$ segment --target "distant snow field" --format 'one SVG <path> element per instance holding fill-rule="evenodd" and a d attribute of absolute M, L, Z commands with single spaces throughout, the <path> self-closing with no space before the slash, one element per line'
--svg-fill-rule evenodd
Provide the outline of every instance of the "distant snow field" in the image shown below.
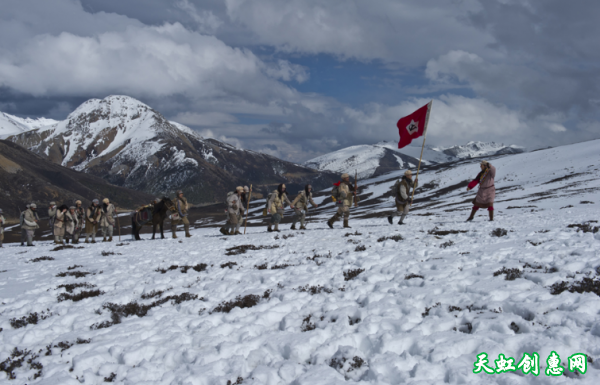
<path fill-rule="evenodd" d="M 475 192 L 467 192 L 464 183 L 478 173 L 477 161 L 467 161 L 423 172 L 413 208 L 404 226 L 389 225 L 385 217 L 392 209 L 392 199 L 384 196 L 401 171 L 364 181 L 363 202 L 351 211 L 350 229 L 328 229 L 324 221 L 334 213 L 333 203 L 323 204 L 309 219 L 307 231 L 291 231 L 283 224 L 279 234 L 267 233 L 264 227 L 250 227 L 246 236 L 222 237 L 216 227 L 192 230 L 193 237 L 137 242 L 82 244 L 78 248 L 53 251 L 55 245 L 40 241 L 31 249 L 10 244 L 1 250 L 0 270 L 0 384 L 102 384 L 106 382 L 133 384 L 268 384 L 324 385 L 354 383 L 407 384 L 597 384 L 600 377 L 600 222 L 600 140 L 557 148 L 490 159 L 497 168 L 495 221 L 489 223 L 486 210 L 480 210 L 473 222 L 465 223 Z M 502 354 L 516 367 L 526 353 L 539 356 L 539 377 L 519 369 L 497 374 L 473 373 L 478 354 L 486 353 L 492 370 Z M 587 355 L 586 374 L 575 373 L 567 358 L 579 352 Z M 562 376 L 550 379 L 545 372 L 555 364 Z M 552 351 L 560 357 L 560 365 L 553 359 Z"/>

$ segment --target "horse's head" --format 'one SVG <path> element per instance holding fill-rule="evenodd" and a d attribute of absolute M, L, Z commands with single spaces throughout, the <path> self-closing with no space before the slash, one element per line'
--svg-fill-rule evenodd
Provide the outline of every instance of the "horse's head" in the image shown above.
<path fill-rule="evenodd" d="M 167 197 L 163 197 L 162 200 L 162 201 L 169 210 L 173 212 L 177 212 L 177 209 L 171 199 Z"/>

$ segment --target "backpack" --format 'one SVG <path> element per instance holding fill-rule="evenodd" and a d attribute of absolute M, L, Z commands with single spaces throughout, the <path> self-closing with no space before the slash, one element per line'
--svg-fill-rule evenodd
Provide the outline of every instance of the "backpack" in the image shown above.
<path fill-rule="evenodd" d="M 392 189 L 391 196 L 397 199 L 399 196 L 399 194 L 400 180 L 397 180 L 393 186 Z"/>
<path fill-rule="evenodd" d="M 225 211 L 228 211 L 229 207 L 228 200 L 230 196 L 234 194 L 234 192 L 232 191 L 230 192 L 228 192 L 226 196 L 226 200 L 224 201 Z"/>
<path fill-rule="evenodd" d="M 334 203 L 338 201 L 339 195 L 339 191 L 338 187 L 340 186 L 333 185 L 335 186 L 332 188 L 331 195 L 332 200 Z"/>

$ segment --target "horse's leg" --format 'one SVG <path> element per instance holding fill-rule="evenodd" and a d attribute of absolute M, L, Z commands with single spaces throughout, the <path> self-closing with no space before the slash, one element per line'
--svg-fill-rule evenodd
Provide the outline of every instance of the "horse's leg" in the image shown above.
<path fill-rule="evenodd" d="M 164 236 L 163 230 L 164 220 L 160 222 L 160 227 L 161 239 L 162 239 L 166 238 Z"/>
<path fill-rule="evenodd" d="M 156 229 L 157 225 L 154 221 L 152 224 L 153 230 L 152 240 L 156 239 L 155 238 Z"/>

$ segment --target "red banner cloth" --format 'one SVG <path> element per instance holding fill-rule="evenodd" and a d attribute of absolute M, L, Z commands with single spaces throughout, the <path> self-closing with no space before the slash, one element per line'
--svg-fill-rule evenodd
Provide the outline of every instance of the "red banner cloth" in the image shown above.
<path fill-rule="evenodd" d="M 422 136 L 426 130 L 432 102 L 420 108 L 408 116 L 402 118 L 398 121 L 397 126 L 399 131 L 400 139 L 398 144 L 398 148 L 402 148 L 410 144 L 412 140 Z"/>

